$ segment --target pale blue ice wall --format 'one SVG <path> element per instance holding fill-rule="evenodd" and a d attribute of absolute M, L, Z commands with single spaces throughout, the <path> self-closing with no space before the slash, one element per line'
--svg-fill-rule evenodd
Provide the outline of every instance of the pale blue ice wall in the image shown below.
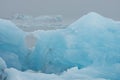
<path fill-rule="evenodd" d="M 17 27 L 16 26 L 16 25 L 9 21 L 0 19 L 0 56 L 4 57 L 2 58 L 6 60 L 6 63 L 10 64 L 7 66 L 10 67 L 16 67 L 20 69 L 20 66 L 19 66 L 21 62 L 21 64 L 24 64 L 25 60 L 24 62 L 25 57 L 28 52 L 26 47 L 25 46 L 24 41 L 25 33 Z M 18 62 L 20 61 L 20 63 Z"/>
<path fill-rule="evenodd" d="M 120 32 L 120 23 L 114 21 L 110 19 L 105 18 L 97 14 L 92 12 L 87 15 L 82 17 L 74 23 L 70 25 L 68 30 L 69 30 L 71 34 L 68 34 L 71 36 L 69 40 L 69 36 L 68 39 L 71 44 L 71 48 L 72 47 L 79 50 L 78 54 L 87 54 L 91 59 L 95 65 L 105 65 L 117 63 L 120 63 Z M 70 42 L 71 37 L 74 40 Z M 74 53 L 73 53 L 72 57 L 76 54 Z M 70 54 L 72 53 L 68 51 L 69 55 Z M 83 56 L 82 58 L 84 59 L 85 57 Z"/>

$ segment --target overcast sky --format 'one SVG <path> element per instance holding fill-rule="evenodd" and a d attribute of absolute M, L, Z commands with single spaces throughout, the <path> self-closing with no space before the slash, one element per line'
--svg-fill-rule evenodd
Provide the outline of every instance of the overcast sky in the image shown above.
<path fill-rule="evenodd" d="M 93 13 L 93 11 L 98 13 L 107 17 L 109 17 L 115 20 L 120 20 L 120 0 L 0 0 L 0 17 L 2 18 L 6 18 L 11 16 L 17 13 L 26 14 L 34 16 L 45 15 L 63 15 L 63 16 L 65 20 L 69 20 L 73 21 L 79 18 L 83 15 L 87 13 L 92 11 Z"/>

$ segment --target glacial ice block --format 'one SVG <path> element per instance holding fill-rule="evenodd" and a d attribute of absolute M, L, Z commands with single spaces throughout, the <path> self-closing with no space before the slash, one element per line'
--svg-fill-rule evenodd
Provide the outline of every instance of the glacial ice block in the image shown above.
<path fill-rule="evenodd" d="M 47 73 L 58 73 L 67 69 L 71 67 L 75 66 L 79 67 L 79 69 L 87 67 L 91 65 L 97 66 L 102 68 L 105 68 L 105 66 L 112 66 L 112 65 L 120 63 L 120 39 L 120 35 L 119 37 L 120 31 L 120 23 L 107 18 L 103 17 L 98 14 L 92 12 L 82 17 L 78 20 L 72 24 L 67 28 L 63 30 L 49 31 L 38 31 L 38 33 L 34 33 L 38 40 L 36 44 L 35 50 L 33 52 L 30 56 L 30 68 L 34 70 L 40 70 Z M 115 69 L 111 68 L 112 71 Z"/>
<path fill-rule="evenodd" d="M 35 49 L 31 55 L 30 56 L 30 61 L 29 65 L 31 69 L 36 70 L 41 70 L 42 72 L 51 73 L 56 73 L 64 71 L 66 69 L 72 65 L 64 58 L 64 54 L 66 53 L 67 46 L 66 48 L 66 42 L 63 35 L 62 36 L 61 32 L 54 30 L 51 31 L 41 31 L 37 32 L 36 37 L 37 35 L 37 39 L 38 39 L 36 44 Z"/>
<path fill-rule="evenodd" d="M 24 32 L 18 28 L 17 29 L 16 25 L 11 22 L 7 20 L 0 19 L 0 55 L 7 59 L 9 57 L 10 58 L 11 54 L 12 53 L 13 53 L 18 56 L 19 59 L 21 64 L 22 64 L 26 61 L 24 61 L 25 57 L 26 56 L 28 52 L 26 46 L 25 48 L 24 42 L 25 32 Z M 14 57 L 16 56 L 13 57 L 14 61 L 19 61 L 14 59 L 18 59 Z M 6 52 L 10 54 L 7 54 L 6 57 L 5 56 Z M 10 59 L 9 61 L 8 63 L 11 63 Z"/>
<path fill-rule="evenodd" d="M 91 57 L 91 61 L 92 59 L 93 64 L 98 65 L 108 65 L 120 62 L 120 40 L 120 23 L 104 17 L 96 13 L 92 13 L 94 12 L 90 13 L 89 14 L 82 17 L 78 20 L 69 26 L 67 30 L 69 33 L 67 38 L 69 41 L 69 43 L 67 43 L 71 46 L 71 50 L 73 49 L 77 49 L 79 50 L 77 54 L 87 54 L 90 59 Z M 76 55 L 71 55 L 72 53 L 68 51 L 68 55 L 69 53 L 72 58 L 74 56 L 78 61 L 82 61 L 80 60 L 86 58 L 85 56 L 81 56 L 83 57 L 80 59 L 76 58 Z M 71 61 L 71 58 L 70 59 Z"/>
<path fill-rule="evenodd" d="M 79 79 L 86 80 L 119 80 L 120 78 L 120 26 L 120 22 L 114 21 L 108 18 L 103 17 L 96 13 L 92 12 L 82 17 L 78 20 L 65 29 L 57 30 L 42 31 L 42 30 L 34 32 L 33 33 L 37 40 L 36 44 L 32 51 L 31 51 L 29 55 L 28 52 L 24 44 L 24 39 L 25 33 L 15 26 L 15 25 L 8 21 L 4 20 L 0 20 L 0 56 L 6 61 L 7 65 L 7 66 L 11 66 L 18 65 L 20 60 L 21 65 L 25 68 L 43 72 L 45 73 L 22 72 L 14 69 L 8 69 L 9 78 L 12 80 L 14 79 L 13 76 L 16 75 L 15 79 L 20 79 L 18 78 L 32 80 L 36 79 L 36 80 L 49 78 L 50 79 L 56 78 L 56 80 L 60 79 L 64 80 L 68 79 L 69 80 Z M 45 74 L 46 73 L 57 73 L 57 74 L 61 73 L 61 75 Z M 66 69 L 68 69 L 75 66 L 79 68 L 73 68 L 69 70 Z M 13 62 L 14 59 L 16 64 L 12 64 L 11 61 Z M 15 58 L 11 59 L 11 56 Z M 18 70 L 18 66 L 14 66 L 17 67 Z M 15 32 L 12 31 L 14 30 Z M 47 77 L 45 76 L 48 75 Z"/>

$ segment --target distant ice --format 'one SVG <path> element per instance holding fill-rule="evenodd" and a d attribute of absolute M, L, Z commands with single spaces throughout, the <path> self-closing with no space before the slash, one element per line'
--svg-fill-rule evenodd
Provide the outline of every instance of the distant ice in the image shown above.
<path fill-rule="evenodd" d="M 14 23 L 20 28 L 25 31 L 30 32 L 37 30 L 49 30 L 58 29 L 62 29 L 67 27 L 67 24 L 63 24 L 63 19 L 61 15 L 51 16 L 41 16 L 35 17 L 27 15 L 19 14 L 17 14 L 15 15 L 9 19 Z"/>

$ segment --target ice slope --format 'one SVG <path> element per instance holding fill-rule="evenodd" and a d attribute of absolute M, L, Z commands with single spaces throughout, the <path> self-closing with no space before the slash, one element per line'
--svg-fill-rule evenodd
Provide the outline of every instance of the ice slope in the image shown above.
<path fill-rule="evenodd" d="M 44 31 L 36 32 L 34 33 L 37 38 L 38 39 L 36 44 L 35 49 L 31 55 L 30 56 L 30 60 L 29 67 L 34 70 L 41 70 L 42 72 L 51 73 L 56 73 L 64 71 L 65 69 L 72 66 L 73 65 L 68 62 L 70 61 L 68 61 L 64 58 L 64 54 L 66 53 L 67 46 L 66 48 L 66 43 L 65 39 L 64 39 L 62 34 L 58 31 L 54 30 L 50 31 Z"/>
<path fill-rule="evenodd" d="M 24 64 L 25 61 L 24 61 L 26 54 L 27 56 L 28 51 L 26 47 L 25 46 L 24 42 L 25 32 L 24 32 L 17 27 L 16 25 L 11 22 L 7 20 L 0 19 L 0 56 L 3 57 L 6 62 L 8 66 L 8 67 L 12 67 L 10 66 L 20 69 L 20 66 L 18 65 L 19 63 Z M 20 63 L 19 61 L 20 58 Z M 14 62 L 11 62 L 12 61 Z"/>
<path fill-rule="evenodd" d="M 114 21 L 110 19 L 103 17 L 96 13 L 93 13 L 93 12 L 86 15 L 84 16 L 69 26 L 69 31 L 67 28 L 68 33 L 68 37 L 67 38 L 69 43 L 67 44 L 70 46 L 70 50 L 79 50 L 77 54 L 75 55 L 75 52 L 71 52 L 70 53 L 68 49 L 68 53 L 72 57 L 68 57 L 70 60 L 74 57 L 76 61 L 80 61 L 84 59 L 85 58 L 87 57 L 83 56 L 79 58 L 83 58 L 83 59 L 79 59 L 75 56 L 78 56 L 81 54 L 85 54 L 88 55 L 89 59 L 90 57 L 93 63 L 91 64 L 98 65 L 109 65 L 117 63 L 120 63 L 120 40 L 120 23 Z M 76 60 L 77 59 L 79 60 Z M 72 60 L 73 61 L 75 60 Z"/>
<path fill-rule="evenodd" d="M 76 62 L 83 64 L 90 61 L 90 66 L 88 63 L 87 67 L 85 67 L 79 71 L 82 71 L 82 75 L 84 73 L 93 76 L 101 77 L 103 78 L 113 80 L 118 80 L 120 79 L 119 75 L 120 75 L 120 40 L 120 23 L 112 20 L 108 18 L 106 18 L 96 13 L 92 12 L 82 17 L 78 20 L 69 26 L 67 30 L 67 34 L 68 38 L 67 36 L 66 38 L 68 42 L 68 45 L 69 49 L 66 55 L 64 56 L 69 60 L 73 62 L 73 63 Z M 94 73 L 94 71 L 97 72 L 99 73 Z M 86 59 L 87 56 L 87 61 Z"/>

